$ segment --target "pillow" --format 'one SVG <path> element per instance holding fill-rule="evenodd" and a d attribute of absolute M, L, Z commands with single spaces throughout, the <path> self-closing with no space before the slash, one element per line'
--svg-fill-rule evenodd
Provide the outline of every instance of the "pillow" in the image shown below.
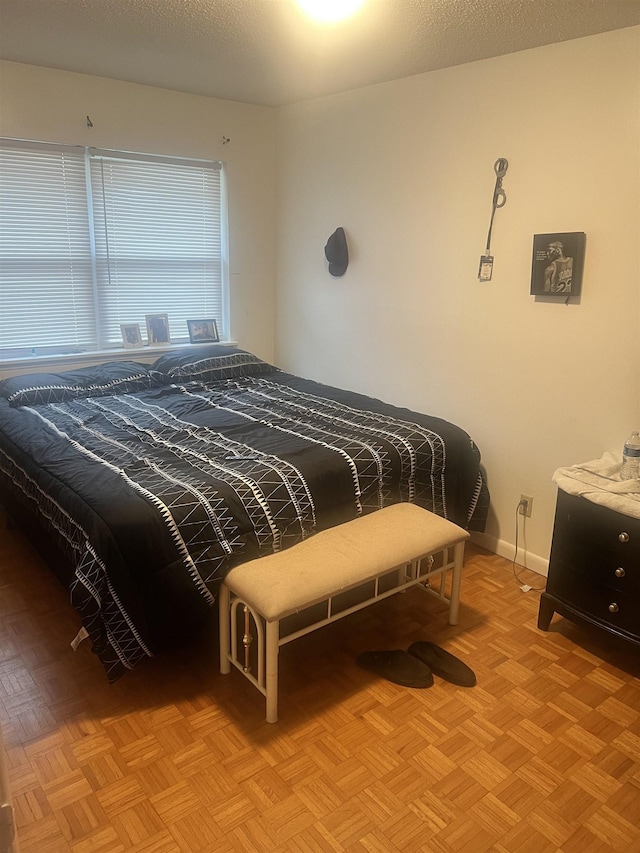
<path fill-rule="evenodd" d="M 155 361 L 152 368 L 168 377 L 172 381 L 189 381 L 194 380 L 207 381 L 239 378 L 276 372 L 277 368 L 263 361 L 251 353 L 232 346 L 211 345 L 207 346 L 200 345 L 197 349 L 191 348 L 181 349 L 164 354 Z"/>
<path fill-rule="evenodd" d="M 158 386 L 166 383 L 166 378 L 154 372 L 148 365 L 135 362 L 120 361 L 101 364 L 60 373 L 32 373 L 8 378 L 0 382 L 0 392 L 9 402 L 11 406 L 36 405 L 64 401 L 78 398 L 130 393 Z"/>

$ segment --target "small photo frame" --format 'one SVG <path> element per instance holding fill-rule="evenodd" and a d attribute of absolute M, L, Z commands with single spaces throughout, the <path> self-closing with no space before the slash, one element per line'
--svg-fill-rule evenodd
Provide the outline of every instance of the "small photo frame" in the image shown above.
<path fill-rule="evenodd" d="M 186 320 L 191 344 L 204 343 L 219 342 L 219 337 L 216 320 L 214 319 L 198 319 L 194 320 Z"/>
<path fill-rule="evenodd" d="M 556 233 L 534 235 L 530 294 L 534 295 L 547 296 L 571 297 L 580 295 L 581 290 L 584 261 L 586 236 L 584 232 Z"/>
<path fill-rule="evenodd" d="M 139 348 L 143 346 L 143 343 L 141 335 L 140 326 L 138 323 L 131 323 L 127 324 L 120 324 L 121 333 L 123 341 L 124 348 L 127 349 Z"/>
<path fill-rule="evenodd" d="M 168 313 L 162 314 L 149 314 L 145 315 L 147 331 L 147 342 L 149 346 L 158 345 L 170 344 L 170 337 Z"/>

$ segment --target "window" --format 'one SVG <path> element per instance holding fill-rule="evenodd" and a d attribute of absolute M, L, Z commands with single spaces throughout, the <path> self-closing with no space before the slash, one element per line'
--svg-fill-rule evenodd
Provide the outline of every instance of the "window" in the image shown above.
<path fill-rule="evenodd" d="M 39 354 L 101 350 L 122 346 L 120 323 L 139 323 L 145 337 L 145 314 L 168 313 L 172 341 L 189 342 L 186 319 L 215 318 L 224 338 L 228 332 L 226 281 L 224 178 L 221 163 L 189 160 L 10 140 L 0 140 L 0 355 L 5 358 L 25 356 L 35 350 Z"/>

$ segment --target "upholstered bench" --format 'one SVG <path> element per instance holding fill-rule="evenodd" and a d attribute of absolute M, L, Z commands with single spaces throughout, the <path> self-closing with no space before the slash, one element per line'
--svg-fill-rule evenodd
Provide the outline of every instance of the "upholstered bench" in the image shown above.
<path fill-rule="evenodd" d="M 316 534 L 287 550 L 239 565 L 230 571 L 221 587 L 219 598 L 220 628 L 220 670 L 227 675 L 233 663 L 266 697 L 266 718 L 268 722 L 277 722 L 279 647 L 290 641 L 413 585 L 420 584 L 449 604 L 449 624 L 457 624 L 464 543 L 470 534 L 458 526 L 411 503 L 396 504 Z M 447 572 L 451 581 L 447 589 Z"/>

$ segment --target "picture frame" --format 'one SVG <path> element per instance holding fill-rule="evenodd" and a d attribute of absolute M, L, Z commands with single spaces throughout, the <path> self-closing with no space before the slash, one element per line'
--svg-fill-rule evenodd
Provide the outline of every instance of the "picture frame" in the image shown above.
<path fill-rule="evenodd" d="M 215 319 L 195 319 L 186 321 L 188 329 L 190 342 L 193 344 L 217 342 L 220 340 L 216 321 Z"/>
<path fill-rule="evenodd" d="M 124 349 L 131 349 L 143 347 L 143 344 L 140 327 L 139 323 L 126 323 L 120 325 Z"/>
<path fill-rule="evenodd" d="M 159 313 L 157 314 L 149 314 L 145 315 L 147 334 L 147 342 L 149 346 L 156 345 L 166 345 L 170 344 L 170 335 L 168 313 Z"/>
<path fill-rule="evenodd" d="M 530 295 L 559 297 L 565 300 L 581 294 L 586 238 L 585 232 L 560 232 L 547 234 L 535 234 L 533 240 L 531 283 Z"/>

